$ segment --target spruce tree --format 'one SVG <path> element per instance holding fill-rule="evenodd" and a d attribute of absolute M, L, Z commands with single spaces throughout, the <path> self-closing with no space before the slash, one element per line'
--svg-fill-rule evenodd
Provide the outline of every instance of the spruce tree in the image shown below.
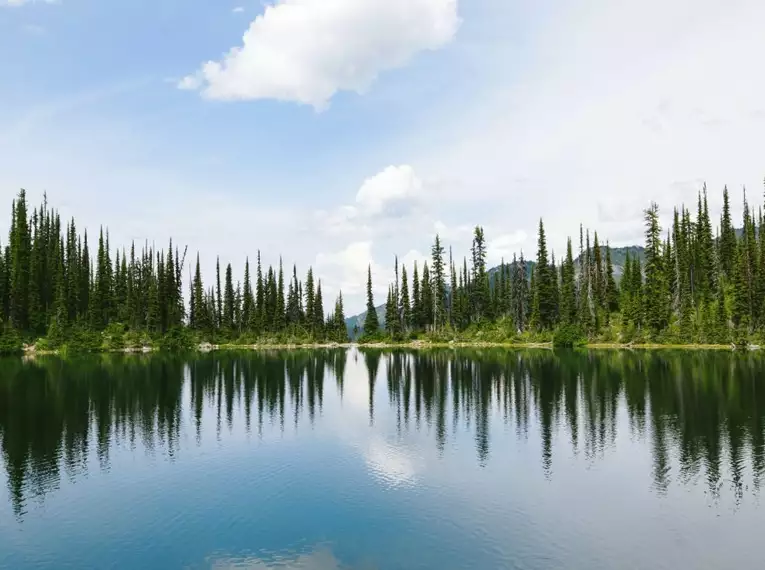
<path fill-rule="evenodd" d="M 410 318 L 409 327 L 414 330 L 420 330 L 422 308 L 422 304 L 420 290 L 420 283 L 417 264 L 415 260 L 413 269 L 412 292 L 412 308 Z"/>
<path fill-rule="evenodd" d="M 733 226 L 727 186 L 725 186 L 723 192 L 723 210 L 720 225 L 719 256 L 721 267 L 726 279 L 731 280 L 733 276 L 737 253 L 736 244 L 737 240 Z"/>
<path fill-rule="evenodd" d="M 562 323 L 570 325 L 577 323 L 577 310 L 576 295 L 575 272 L 572 250 L 571 238 L 568 238 L 566 257 L 561 266 L 561 286 L 560 315 Z"/>
<path fill-rule="evenodd" d="M 324 312 L 322 294 L 320 279 L 316 289 L 314 303 L 315 303 L 314 310 L 314 316 L 313 335 L 315 339 L 324 339 Z"/>
<path fill-rule="evenodd" d="M 658 204 L 652 203 L 650 207 L 645 210 L 645 233 L 646 239 L 645 260 L 644 311 L 647 325 L 654 335 L 659 334 L 668 325 L 668 298 L 669 294 L 663 265 L 661 231 L 659 220 Z"/>
<path fill-rule="evenodd" d="M 385 306 L 385 327 L 389 337 L 396 338 L 398 333 L 398 326 L 396 301 L 393 289 L 393 286 L 389 286 Z"/>
<path fill-rule="evenodd" d="M 258 333 L 262 333 L 265 326 L 265 296 L 263 275 L 261 261 L 261 253 L 258 249 L 257 258 L 256 293 L 255 316 L 254 330 Z"/>
<path fill-rule="evenodd" d="M 433 306 L 433 324 L 436 329 L 440 329 L 447 324 L 447 306 L 446 289 L 444 255 L 445 251 L 441 243 L 438 233 L 431 251 L 432 255 L 432 287 L 434 299 Z"/>
<path fill-rule="evenodd" d="M 232 334 L 234 327 L 234 321 L 235 311 L 234 307 L 235 293 L 233 283 L 233 277 L 231 264 L 229 263 L 226 268 L 225 277 L 225 284 L 223 304 L 222 329 L 226 331 L 228 334 Z"/>
<path fill-rule="evenodd" d="M 402 265 L 401 278 L 399 315 L 401 316 L 400 325 L 402 332 L 406 333 L 411 326 L 411 307 L 410 303 L 408 281 L 406 267 Z"/>
<path fill-rule="evenodd" d="M 348 338 L 348 333 L 345 321 L 344 307 L 342 293 L 340 292 L 335 304 L 334 315 L 334 322 L 335 322 L 332 339 L 338 342 L 347 342 Z"/>
<path fill-rule="evenodd" d="M 426 261 L 423 265 L 422 280 L 420 290 L 421 300 L 420 329 L 429 331 L 433 324 L 434 304 L 434 297 L 429 268 Z"/>
<path fill-rule="evenodd" d="M 488 305 L 490 293 L 489 281 L 486 269 L 486 247 L 483 227 L 475 226 L 472 248 L 472 283 L 470 296 L 471 302 L 471 311 L 472 319 L 477 321 L 482 319 L 485 315 Z"/>
<path fill-rule="evenodd" d="M 27 331 L 29 326 L 29 285 L 31 248 L 27 214 L 26 192 L 22 189 L 14 203 L 10 235 L 10 264 L 8 269 L 10 276 L 9 281 L 10 285 L 9 294 L 10 318 L 12 325 L 22 332 Z"/>
<path fill-rule="evenodd" d="M 284 277 L 282 259 L 280 255 L 279 266 L 279 270 L 277 288 L 277 294 L 276 323 L 277 330 L 282 330 L 285 326 L 286 321 L 285 308 Z"/>
<path fill-rule="evenodd" d="M 216 329 L 221 330 L 223 323 L 223 297 L 221 288 L 220 265 L 220 259 L 219 256 L 216 260 L 216 300 L 217 304 L 216 306 L 215 325 Z"/>
<path fill-rule="evenodd" d="M 313 271 L 309 268 L 306 278 L 304 290 L 305 300 L 305 306 L 306 320 L 308 324 L 308 330 L 312 332 L 313 325 L 316 321 L 315 306 L 315 297 Z"/>
<path fill-rule="evenodd" d="M 253 293 L 250 272 L 249 259 L 247 256 L 245 264 L 244 281 L 242 296 L 242 304 L 241 327 L 245 330 L 249 330 L 252 322 L 255 302 Z"/>
<path fill-rule="evenodd" d="M 371 269 L 371 264 L 368 268 L 367 293 L 366 314 L 364 325 L 364 334 L 368 337 L 374 337 L 379 331 L 379 322 L 374 302 Z"/>
<path fill-rule="evenodd" d="M 614 313 L 619 311 L 619 291 L 614 276 L 614 272 L 611 253 L 610 243 L 607 242 L 606 249 L 606 275 L 605 279 L 606 287 L 606 299 L 608 311 L 610 313 Z"/>
<path fill-rule="evenodd" d="M 544 226 L 540 218 L 539 227 L 537 264 L 534 270 L 535 283 L 536 289 L 534 299 L 534 314 L 538 317 L 535 321 L 539 329 L 552 329 L 555 323 L 557 278 L 554 274 L 554 270 L 549 263 Z"/>

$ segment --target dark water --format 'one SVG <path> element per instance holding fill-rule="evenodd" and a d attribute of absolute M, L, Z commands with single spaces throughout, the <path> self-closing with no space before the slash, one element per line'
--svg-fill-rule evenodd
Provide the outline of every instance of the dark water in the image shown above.
<path fill-rule="evenodd" d="M 215 354 L 186 359 L 155 356 L 13 359 L 0 360 L 0 568 L 152 569 L 189 568 L 422 569 L 687 569 L 765 568 L 765 505 L 761 504 L 765 459 L 765 356 L 719 353 L 623 352 L 573 353 L 486 351 L 408 353 L 347 351 Z"/>

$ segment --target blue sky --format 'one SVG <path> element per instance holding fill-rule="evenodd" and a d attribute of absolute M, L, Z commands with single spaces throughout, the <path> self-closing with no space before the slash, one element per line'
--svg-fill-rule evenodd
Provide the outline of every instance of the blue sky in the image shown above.
<path fill-rule="evenodd" d="M 316 267 L 328 296 L 343 288 L 350 313 L 362 307 L 365 267 L 371 262 L 380 294 L 384 291 L 395 253 L 410 263 L 425 256 L 437 231 L 459 256 L 468 252 L 471 226 L 485 225 L 492 262 L 521 249 L 533 257 L 537 218 L 544 215 L 553 247 L 560 252 L 581 221 L 618 245 L 641 240 L 641 211 L 653 198 L 666 208 L 692 200 L 706 179 L 714 208 L 724 183 L 738 194 L 744 184 L 759 197 L 764 173 L 760 139 L 765 120 L 761 58 L 765 50 L 765 4 L 756 0 L 537 1 L 489 0 L 293 0 L 269 3 L 180 1 L 0 0 L 0 195 L 9 199 L 22 186 L 37 201 L 46 189 L 52 203 L 94 231 L 101 221 L 110 227 L 113 243 L 176 240 L 200 252 L 208 276 L 217 252 L 241 274 L 245 256 L 263 249 L 266 261 Z"/>

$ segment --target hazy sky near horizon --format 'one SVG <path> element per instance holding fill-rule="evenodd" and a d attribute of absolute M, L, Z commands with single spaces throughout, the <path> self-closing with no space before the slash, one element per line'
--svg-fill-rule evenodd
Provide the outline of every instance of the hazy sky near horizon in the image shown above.
<path fill-rule="evenodd" d="M 739 217 L 742 186 L 748 187 L 751 202 L 759 205 L 763 196 L 765 111 L 764 39 L 765 3 L 760 0 L 377 0 L 187 1 L 0 0 L 0 235 L 7 235 L 11 197 L 23 186 L 35 204 L 47 190 L 50 202 L 93 232 L 102 223 L 109 226 L 113 245 L 146 240 L 164 245 L 170 237 L 200 254 L 209 279 L 218 253 L 241 278 L 245 257 L 262 249 L 265 263 L 297 264 L 301 274 L 312 264 L 321 278 L 328 305 L 342 286 L 348 315 L 362 309 L 367 264 L 372 263 L 378 301 L 382 301 L 396 253 L 408 263 L 426 257 L 437 232 L 460 259 L 468 252 L 473 225 L 484 225 L 492 264 L 521 250 L 534 258 L 538 218 L 543 215 L 551 246 L 560 257 L 567 235 L 577 235 L 580 221 L 616 245 L 642 242 L 642 211 L 652 199 L 658 201 L 667 220 L 674 205 L 693 205 L 704 180 L 710 188 L 710 206 L 717 216 L 722 186 L 728 184 Z"/>

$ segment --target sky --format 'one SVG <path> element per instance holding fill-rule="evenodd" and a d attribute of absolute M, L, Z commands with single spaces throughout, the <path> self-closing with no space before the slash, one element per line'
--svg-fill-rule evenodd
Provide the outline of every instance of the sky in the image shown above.
<path fill-rule="evenodd" d="M 550 246 L 559 258 L 569 235 L 578 236 L 580 222 L 617 246 L 642 242 L 642 210 L 657 200 L 666 223 L 675 205 L 693 205 L 704 181 L 709 189 L 711 211 L 718 213 L 723 185 L 728 185 L 739 217 L 744 186 L 752 204 L 762 203 L 765 168 L 761 138 L 765 130 L 765 33 L 765 2 L 758 0 L 380 0 L 182 1 L 0 0 L 0 195 L 8 213 L 12 197 L 23 187 L 36 204 L 46 191 L 51 204 L 92 232 L 108 225 L 112 244 L 173 242 L 200 254 L 206 279 L 213 277 L 216 254 L 241 277 L 245 259 L 261 250 L 265 263 L 297 264 L 302 276 L 310 264 L 320 277 L 327 306 L 342 288 L 348 315 L 363 310 L 367 266 L 371 264 L 378 302 L 383 300 L 396 255 L 409 266 L 428 257 L 436 233 L 459 259 L 469 253 L 473 227 L 484 226 L 492 265 L 516 252 L 535 257 L 538 220 L 544 218 Z M 9 215 L 0 216 L 0 236 L 8 235 Z"/>

